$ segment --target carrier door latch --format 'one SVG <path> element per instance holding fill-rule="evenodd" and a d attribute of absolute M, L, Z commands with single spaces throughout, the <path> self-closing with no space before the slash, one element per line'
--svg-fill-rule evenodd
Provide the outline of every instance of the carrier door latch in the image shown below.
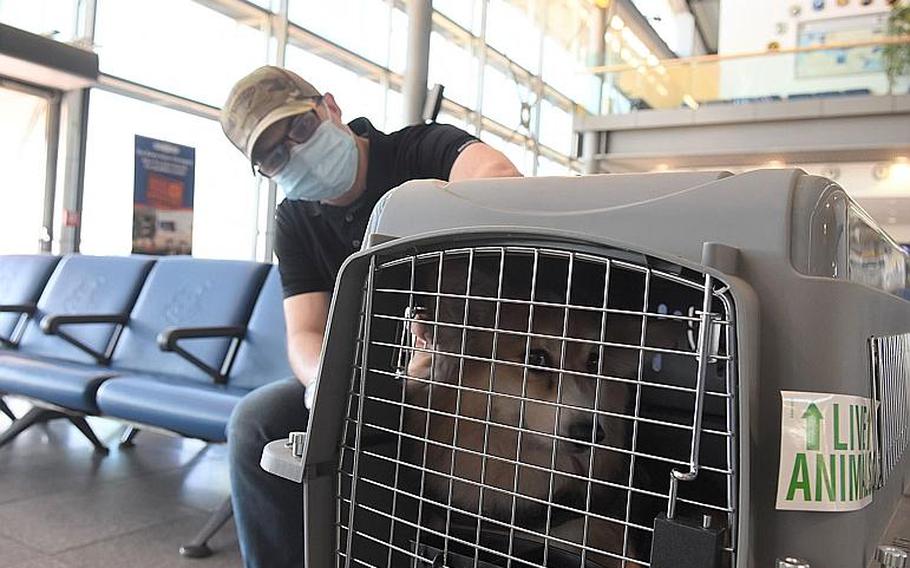
<path fill-rule="evenodd" d="M 724 529 L 712 527 L 711 517 L 706 514 L 700 524 L 678 517 L 670 519 L 663 512 L 655 519 L 650 564 L 651 568 L 719 568 L 721 564 L 721 554 L 724 542 Z"/>

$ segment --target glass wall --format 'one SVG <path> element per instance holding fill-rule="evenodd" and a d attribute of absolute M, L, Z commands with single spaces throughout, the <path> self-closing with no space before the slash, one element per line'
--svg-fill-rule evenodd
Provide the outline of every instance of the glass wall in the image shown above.
<path fill-rule="evenodd" d="M 26 252 L 31 253 L 39 251 L 39 240 L 46 238 L 43 228 L 43 215 L 47 150 L 46 128 L 49 108 L 48 99 L 16 90 L 0 87 L 0 172 L 0 254 Z"/>
<path fill-rule="evenodd" d="M 196 148 L 193 254 L 221 258 L 251 258 L 264 255 L 261 239 L 268 226 L 267 187 L 252 176 L 245 159 L 224 138 L 217 120 L 218 110 L 235 81 L 256 67 L 280 61 L 324 91 L 333 93 L 346 119 L 368 116 L 376 127 L 388 131 L 404 127 L 402 87 L 407 53 L 407 17 L 401 0 L 340 0 L 329 6 L 316 0 L 289 0 L 285 35 L 279 0 L 97 0 L 94 14 L 85 13 L 94 3 L 77 0 L 0 0 L 0 22 L 92 46 L 98 53 L 103 80 L 89 94 L 81 246 L 85 253 L 125 254 L 131 247 L 134 136 L 152 137 Z M 429 82 L 444 84 L 446 98 L 439 120 L 468 130 L 507 154 L 525 175 L 571 173 L 578 167 L 573 158 L 572 118 L 575 113 L 597 112 L 597 82 L 583 71 L 588 64 L 589 22 L 595 7 L 589 0 L 435 0 L 430 53 Z M 28 207 L 3 196 L 1 211 L 26 211 Z M 31 252 L 39 235 L 25 230 Z"/>
<path fill-rule="evenodd" d="M 132 241 L 134 150 L 134 138 L 136 134 L 196 148 L 193 233 L 193 255 L 202 257 L 242 259 L 252 259 L 255 253 L 256 219 L 258 184 L 245 160 L 224 136 L 218 122 L 131 98 L 95 89 L 90 98 L 83 205 L 81 251 L 90 254 L 130 254 Z"/>
<path fill-rule="evenodd" d="M 522 0 L 434 0 L 435 11 L 430 56 L 429 82 L 444 84 L 446 96 L 452 103 L 440 120 L 458 125 L 471 125 L 474 133 L 512 158 L 525 175 L 572 173 L 578 166 L 571 158 L 573 151 L 572 120 L 575 113 L 598 112 L 601 98 L 599 79 L 584 71 L 591 63 L 592 25 L 599 9 L 589 0 L 553 0 L 546 2 Z"/>

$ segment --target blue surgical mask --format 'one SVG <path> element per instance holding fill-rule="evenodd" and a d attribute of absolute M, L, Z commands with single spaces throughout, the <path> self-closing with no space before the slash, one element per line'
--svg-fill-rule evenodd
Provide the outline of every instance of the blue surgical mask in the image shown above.
<path fill-rule="evenodd" d="M 326 121 L 317 128 L 309 140 L 290 148 L 288 164 L 272 178 L 282 189 L 288 199 L 296 200 L 323 201 L 334 199 L 344 194 L 353 187 L 358 165 L 358 154 L 356 145 L 352 136 L 330 121 Z"/>

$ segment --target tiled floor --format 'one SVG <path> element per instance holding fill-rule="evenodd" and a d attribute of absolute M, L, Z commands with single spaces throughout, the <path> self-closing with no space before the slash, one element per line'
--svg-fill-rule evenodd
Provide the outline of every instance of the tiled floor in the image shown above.
<path fill-rule="evenodd" d="M 242 567 L 234 526 L 228 523 L 209 544 L 216 553 L 206 560 L 182 559 L 176 550 L 204 524 L 210 514 L 229 493 L 225 448 L 144 431 L 137 437 L 135 447 L 124 451 L 116 446 L 123 426 L 107 420 L 89 419 L 98 434 L 112 450 L 108 456 L 97 456 L 88 442 L 64 420 L 33 428 L 0 450 L 0 568 L 99 568 Z M 7 398 L 19 416 L 27 410 L 27 403 Z M 0 432 L 9 425 L 8 419 L 0 414 Z"/>

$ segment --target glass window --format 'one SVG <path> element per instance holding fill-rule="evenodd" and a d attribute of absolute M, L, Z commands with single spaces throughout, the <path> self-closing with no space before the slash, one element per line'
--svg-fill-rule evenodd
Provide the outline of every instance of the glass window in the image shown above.
<path fill-rule="evenodd" d="M 329 5 L 323 0 L 290 0 L 289 9 L 289 19 L 298 25 L 316 34 L 383 66 L 388 66 L 389 58 L 390 28 L 390 4 L 384 0 L 335 0 Z"/>
<path fill-rule="evenodd" d="M 469 46 L 463 46 L 437 31 L 433 31 L 431 37 L 428 72 L 428 84 L 431 86 L 438 83 L 445 87 L 444 93 L 445 97 L 469 108 L 476 108 L 477 90 L 477 80 L 479 68 L 478 60 L 471 52 Z"/>
<path fill-rule="evenodd" d="M 286 52 L 286 67 L 299 74 L 314 85 L 320 92 L 332 94 L 342 112 L 343 120 L 348 121 L 361 116 L 369 118 L 377 128 L 383 129 L 385 125 L 385 90 L 379 83 L 298 47 L 289 45 Z"/>
<path fill-rule="evenodd" d="M 574 172 L 569 168 L 558 162 L 549 159 L 541 155 L 538 159 L 538 163 L 537 176 L 567 176 L 574 175 Z"/>
<path fill-rule="evenodd" d="M 448 113 L 441 111 L 437 118 L 437 122 L 441 124 L 450 124 L 458 127 L 467 132 L 472 133 L 474 132 L 474 126 L 466 121 Z"/>
<path fill-rule="evenodd" d="M 77 0 L 2 0 L 0 4 L 0 22 L 15 27 L 37 34 L 47 36 L 62 41 L 69 41 L 75 38 L 77 34 L 76 26 L 77 18 Z"/>
<path fill-rule="evenodd" d="M 539 49 L 541 37 L 541 28 L 532 16 L 531 0 L 490 0 L 488 6 L 486 38 L 489 45 L 534 74 L 539 71 Z"/>
<path fill-rule="evenodd" d="M 483 101 L 482 110 L 483 114 L 502 124 L 511 128 L 522 129 L 522 102 L 532 103 L 532 97 L 528 88 L 522 84 L 518 83 L 511 77 L 507 76 L 494 67 L 487 65 L 485 69 L 483 92 Z"/>
<path fill-rule="evenodd" d="M 257 183 L 246 160 L 225 137 L 218 122 L 180 112 L 93 88 L 90 97 L 82 222 L 82 251 L 91 254 L 127 254 L 131 251 L 134 160 L 134 138 L 136 134 L 194 147 L 196 151 L 193 235 L 193 255 L 200 257 L 238 259 L 254 259 L 256 240 Z"/>
<path fill-rule="evenodd" d="M 480 34 L 482 22 L 482 4 L 483 0 L 433 0 L 433 8 L 473 34 L 478 35 Z"/>
<path fill-rule="evenodd" d="M 45 174 L 47 150 L 46 125 L 48 106 L 46 99 L 14 90 L 0 88 L 0 155 L 0 170 L 2 174 L 0 185 L 0 253 L 34 253 L 39 251 L 39 240 L 46 237 L 42 227 L 45 190 Z"/>
<path fill-rule="evenodd" d="M 389 34 L 389 40 L 390 42 L 388 68 L 395 73 L 403 74 L 406 66 L 407 48 L 407 38 L 408 34 L 407 27 L 408 20 L 405 12 L 398 9 L 393 9 L 391 15 L 391 26 Z"/>
<path fill-rule="evenodd" d="M 385 132 L 390 132 L 398 130 L 405 126 L 403 111 L 403 94 L 389 88 L 386 92 L 386 118 L 384 128 Z"/>
<path fill-rule="evenodd" d="M 573 127 L 573 115 L 545 99 L 540 102 L 540 117 L 539 142 L 565 155 L 569 155 L 572 149 Z"/>
<path fill-rule="evenodd" d="M 543 80 L 558 91 L 593 111 L 597 111 L 598 99 L 597 83 L 593 76 L 584 72 L 592 62 L 589 46 L 591 39 L 590 21 L 596 16 L 591 5 L 570 0 L 548 2 L 545 7 L 547 27 L 544 42 L 541 75 Z"/>
<path fill-rule="evenodd" d="M 220 107 L 232 86 L 238 79 L 267 62 L 267 35 L 260 30 L 266 29 L 267 20 L 241 22 L 197 3 L 184 0 L 158 0 L 154 2 L 124 2 L 120 0 L 99 0 L 95 41 L 102 71 L 152 87 Z"/>
<path fill-rule="evenodd" d="M 499 150 L 505 154 L 521 173 L 525 175 L 531 175 L 534 168 L 534 157 L 532 152 L 526 147 L 521 139 L 517 139 L 513 142 L 507 140 L 499 136 L 488 131 L 481 131 L 480 138 L 482 141 Z"/>

